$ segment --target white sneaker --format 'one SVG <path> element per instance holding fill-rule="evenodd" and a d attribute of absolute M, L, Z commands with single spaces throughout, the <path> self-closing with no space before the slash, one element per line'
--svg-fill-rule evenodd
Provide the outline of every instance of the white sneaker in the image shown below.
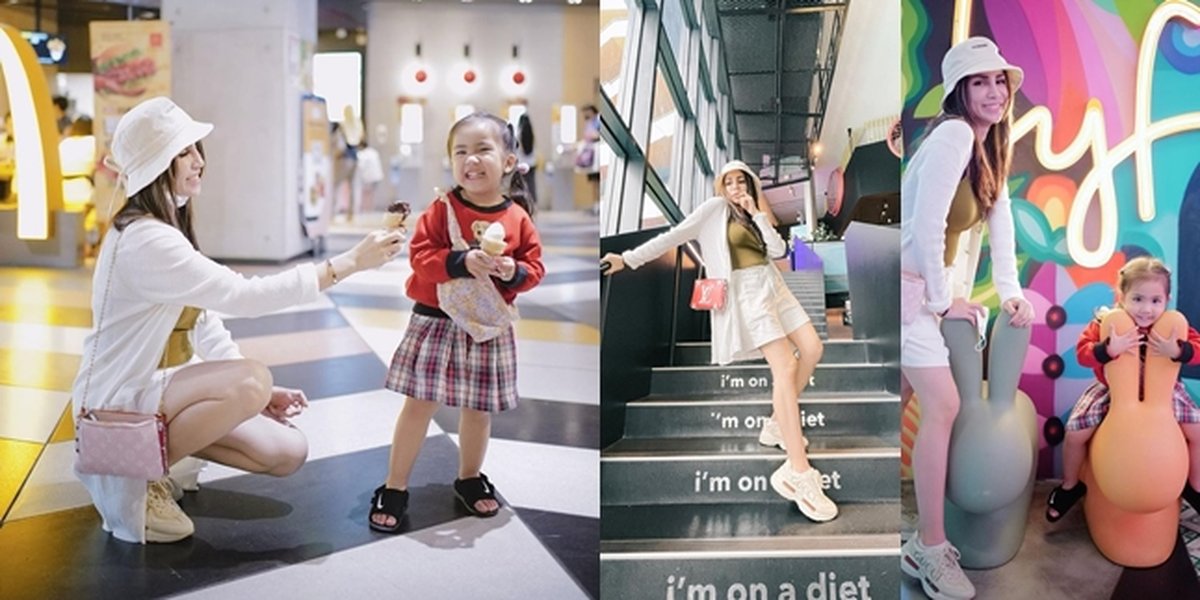
<path fill-rule="evenodd" d="M 149 483 L 147 487 L 146 512 L 146 542 L 170 543 L 184 539 L 194 534 L 194 524 L 180 508 L 172 497 L 169 483 L 165 479 Z"/>
<path fill-rule="evenodd" d="M 960 555 L 956 548 L 947 541 L 932 547 L 927 547 L 920 543 L 918 534 L 914 534 L 902 547 L 901 563 L 902 571 L 909 576 L 920 579 L 924 591 L 932 600 L 967 600 L 975 597 L 975 589 L 959 565 Z"/>
<path fill-rule="evenodd" d="M 832 520 L 838 513 L 838 508 L 825 494 L 822 488 L 821 475 L 817 469 L 811 467 L 806 471 L 798 473 L 791 468 L 790 461 L 786 461 L 770 477 L 771 485 L 776 492 L 788 500 L 794 501 L 802 513 L 811 520 L 821 522 Z"/>
<path fill-rule="evenodd" d="M 768 418 L 764 423 L 758 439 L 760 444 L 766 446 L 776 446 L 781 449 L 786 450 L 785 442 L 779 425 L 777 420 L 773 418 Z M 802 435 L 803 442 L 806 450 L 809 446 L 809 439 Z"/>

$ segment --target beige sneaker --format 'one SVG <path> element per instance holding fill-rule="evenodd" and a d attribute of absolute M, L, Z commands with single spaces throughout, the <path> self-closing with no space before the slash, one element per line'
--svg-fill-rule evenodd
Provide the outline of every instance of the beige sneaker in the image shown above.
<path fill-rule="evenodd" d="M 975 597 L 976 590 L 960 567 L 959 563 L 960 555 L 956 548 L 947 541 L 937 545 L 928 547 L 920 543 L 919 535 L 915 534 L 902 546 L 901 563 L 902 571 L 909 576 L 920 579 L 923 590 L 933 600 L 967 600 Z"/>
<path fill-rule="evenodd" d="M 776 446 L 781 449 L 786 450 L 785 442 L 779 425 L 777 420 L 773 418 L 769 418 L 765 421 L 759 436 L 758 440 L 761 445 L 770 446 Z M 806 450 L 809 446 L 809 439 L 802 435 L 803 442 Z"/>
<path fill-rule="evenodd" d="M 776 492 L 788 500 L 794 501 L 802 513 L 811 520 L 821 522 L 832 520 L 838 513 L 838 508 L 825 494 L 822 488 L 821 475 L 817 469 L 811 467 L 800 474 L 793 470 L 789 461 L 785 461 L 770 477 L 771 485 Z"/>
<path fill-rule="evenodd" d="M 146 510 L 146 542 L 168 543 L 175 542 L 191 536 L 194 532 L 194 524 L 180 508 L 171 495 L 170 485 L 165 479 L 149 483 L 147 487 Z"/>

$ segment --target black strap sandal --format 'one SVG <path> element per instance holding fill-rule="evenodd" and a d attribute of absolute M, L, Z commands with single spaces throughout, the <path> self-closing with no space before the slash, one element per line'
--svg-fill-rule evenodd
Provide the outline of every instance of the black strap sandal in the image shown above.
<path fill-rule="evenodd" d="M 1046 517 L 1049 522 L 1055 522 L 1061 519 L 1087 492 L 1087 486 L 1080 480 L 1074 487 L 1069 490 L 1064 489 L 1061 484 L 1053 489 L 1047 501 Z M 1052 510 L 1057 512 L 1058 516 L 1054 516 L 1051 512 Z"/>
<path fill-rule="evenodd" d="M 486 475 L 482 473 L 478 477 L 465 479 L 456 479 L 454 483 L 455 496 L 459 499 L 469 513 L 478 517 L 491 517 L 499 513 L 499 507 L 490 511 L 481 511 L 476 509 L 475 504 L 482 500 L 495 500 L 499 506 L 499 501 L 496 495 L 496 488 L 492 486 Z"/>
<path fill-rule="evenodd" d="M 406 490 L 399 490 L 387 488 L 385 483 L 375 490 L 371 503 L 371 507 L 368 518 L 370 529 L 386 533 L 397 533 L 401 527 L 401 523 L 406 511 L 410 492 Z M 393 517 L 394 521 L 393 525 L 389 526 L 375 521 L 376 515 L 383 515 Z"/>

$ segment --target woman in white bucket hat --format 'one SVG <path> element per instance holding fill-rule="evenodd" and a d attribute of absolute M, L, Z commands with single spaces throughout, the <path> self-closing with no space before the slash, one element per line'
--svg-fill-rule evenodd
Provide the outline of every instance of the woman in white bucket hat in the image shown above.
<path fill-rule="evenodd" d="M 973 598 L 975 591 L 958 564 L 957 551 L 946 539 L 943 516 L 949 439 L 960 401 L 949 365 L 948 352 L 938 324 L 943 319 L 965 319 L 973 323 L 986 322 L 986 309 L 969 300 L 978 253 L 978 235 L 983 222 L 988 226 L 992 262 L 992 279 L 1002 300 L 1001 307 L 1013 325 L 1025 327 L 1033 321 L 1033 309 L 1024 297 L 1017 276 L 1013 223 L 1006 183 L 1011 159 L 1010 133 L 1013 96 L 1023 80 L 1023 70 L 1008 63 L 991 40 L 975 36 L 951 47 L 942 61 L 943 91 L 942 111 L 932 122 L 903 176 L 901 254 L 903 287 L 901 347 L 902 395 L 906 401 L 914 390 L 921 402 L 921 424 L 912 454 L 919 516 L 918 532 L 902 547 L 902 570 L 920 579 L 927 594 L 939 599 Z M 965 232 L 972 239 L 959 251 L 959 237 Z"/>
<path fill-rule="evenodd" d="M 779 446 L 787 452 L 787 459 L 770 477 L 772 487 L 783 497 L 794 502 L 805 516 L 815 521 L 829 521 L 837 516 L 837 507 L 823 492 L 820 472 L 809 464 L 806 449 L 807 441 L 802 434 L 797 400 L 823 354 L 823 346 L 807 314 L 786 286 L 773 260 L 787 255 L 788 247 L 773 227 L 775 223 L 757 175 L 742 161 L 732 161 L 724 166 L 713 183 L 717 194 L 699 206 L 677 226 L 632 250 L 604 256 L 613 274 L 628 266 L 634 270 L 682 243 L 697 239 L 709 278 L 728 279 L 727 303 L 723 309 L 710 311 L 712 338 L 712 363 L 723 365 L 733 361 L 766 357 L 773 379 L 772 404 L 774 413 L 764 426 L 759 439 L 765 445 Z"/>
<path fill-rule="evenodd" d="M 104 239 L 95 268 L 91 303 L 95 328 L 85 339 L 81 367 L 72 389 L 75 414 L 82 407 L 148 413 L 162 411 L 168 420 L 168 460 L 171 465 L 191 455 L 250 471 L 281 476 L 295 472 L 307 458 L 307 439 L 286 421 L 308 404 L 302 392 L 273 386 L 271 374 L 263 364 L 243 358 L 216 312 L 247 318 L 318 299 L 320 291 L 359 270 L 377 267 L 398 255 L 404 239 L 400 233 L 372 232 L 352 249 L 320 263 L 299 265 L 276 275 L 246 278 L 200 254 L 194 233 L 191 198 L 200 192 L 205 163 L 201 140 L 213 130 L 212 124 L 196 122 L 168 98 L 156 97 L 138 104 L 119 120 L 106 163 L 117 171 L 128 200 L 112 221 L 114 230 Z M 103 527 L 122 540 L 135 543 L 176 541 L 192 535 L 194 525 L 176 504 L 170 480 L 155 482 L 112 476 L 79 474 L 103 520 Z"/>

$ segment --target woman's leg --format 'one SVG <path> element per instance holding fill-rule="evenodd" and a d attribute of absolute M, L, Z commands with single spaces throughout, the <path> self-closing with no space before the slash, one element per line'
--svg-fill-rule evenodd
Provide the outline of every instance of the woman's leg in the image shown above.
<path fill-rule="evenodd" d="M 246 359 L 207 362 L 182 368 L 172 376 L 163 394 L 163 409 L 168 422 L 168 460 L 171 465 L 189 455 L 197 453 L 230 434 L 238 426 L 261 412 L 269 401 L 273 383 L 270 371 L 261 363 Z"/>
<path fill-rule="evenodd" d="M 949 441 L 953 423 L 959 410 L 960 402 L 956 385 L 948 367 L 903 368 L 905 377 L 919 399 L 921 410 L 921 420 L 913 450 L 913 465 L 919 517 L 919 534 L 921 543 L 927 547 L 940 544 L 946 540 L 944 525 L 944 505 Z"/>
<path fill-rule="evenodd" d="M 211 445 L 194 453 L 199 457 L 252 472 L 272 475 L 281 477 L 291 475 L 305 463 L 308 453 L 307 439 L 299 429 L 259 414 L 240 424 L 231 432 Z"/>
<path fill-rule="evenodd" d="M 779 338 L 764 345 L 761 349 L 771 370 L 773 382 L 772 395 L 772 406 L 784 440 L 789 461 L 794 471 L 803 472 L 810 468 L 803 442 L 799 414 L 797 380 L 801 372 L 801 361 L 797 360 L 792 343 L 788 338 Z"/>
<path fill-rule="evenodd" d="M 406 490 L 413 466 L 424 442 L 430 421 L 440 406 L 434 402 L 408 397 L 395 426 L 393 441 L 389 457 L 389 470 L 385 486 L 390 489 Z M 377 524 L 391 527 L 395 525 L 395 518 L 384 514 L 377 514 L 372 517 Z"/>
<path fill-rule="evenodd" d="M 466 479 L 479 477 L 490 437 L 491 413 L 464 408 L 460 410 L 459 433 L 460 462 L 458 479 Z M 495 500 L 480 500 L 475 503 L 475 509 L 480 512 L 491 512 L 499 508 L 499 503 Z"/>

